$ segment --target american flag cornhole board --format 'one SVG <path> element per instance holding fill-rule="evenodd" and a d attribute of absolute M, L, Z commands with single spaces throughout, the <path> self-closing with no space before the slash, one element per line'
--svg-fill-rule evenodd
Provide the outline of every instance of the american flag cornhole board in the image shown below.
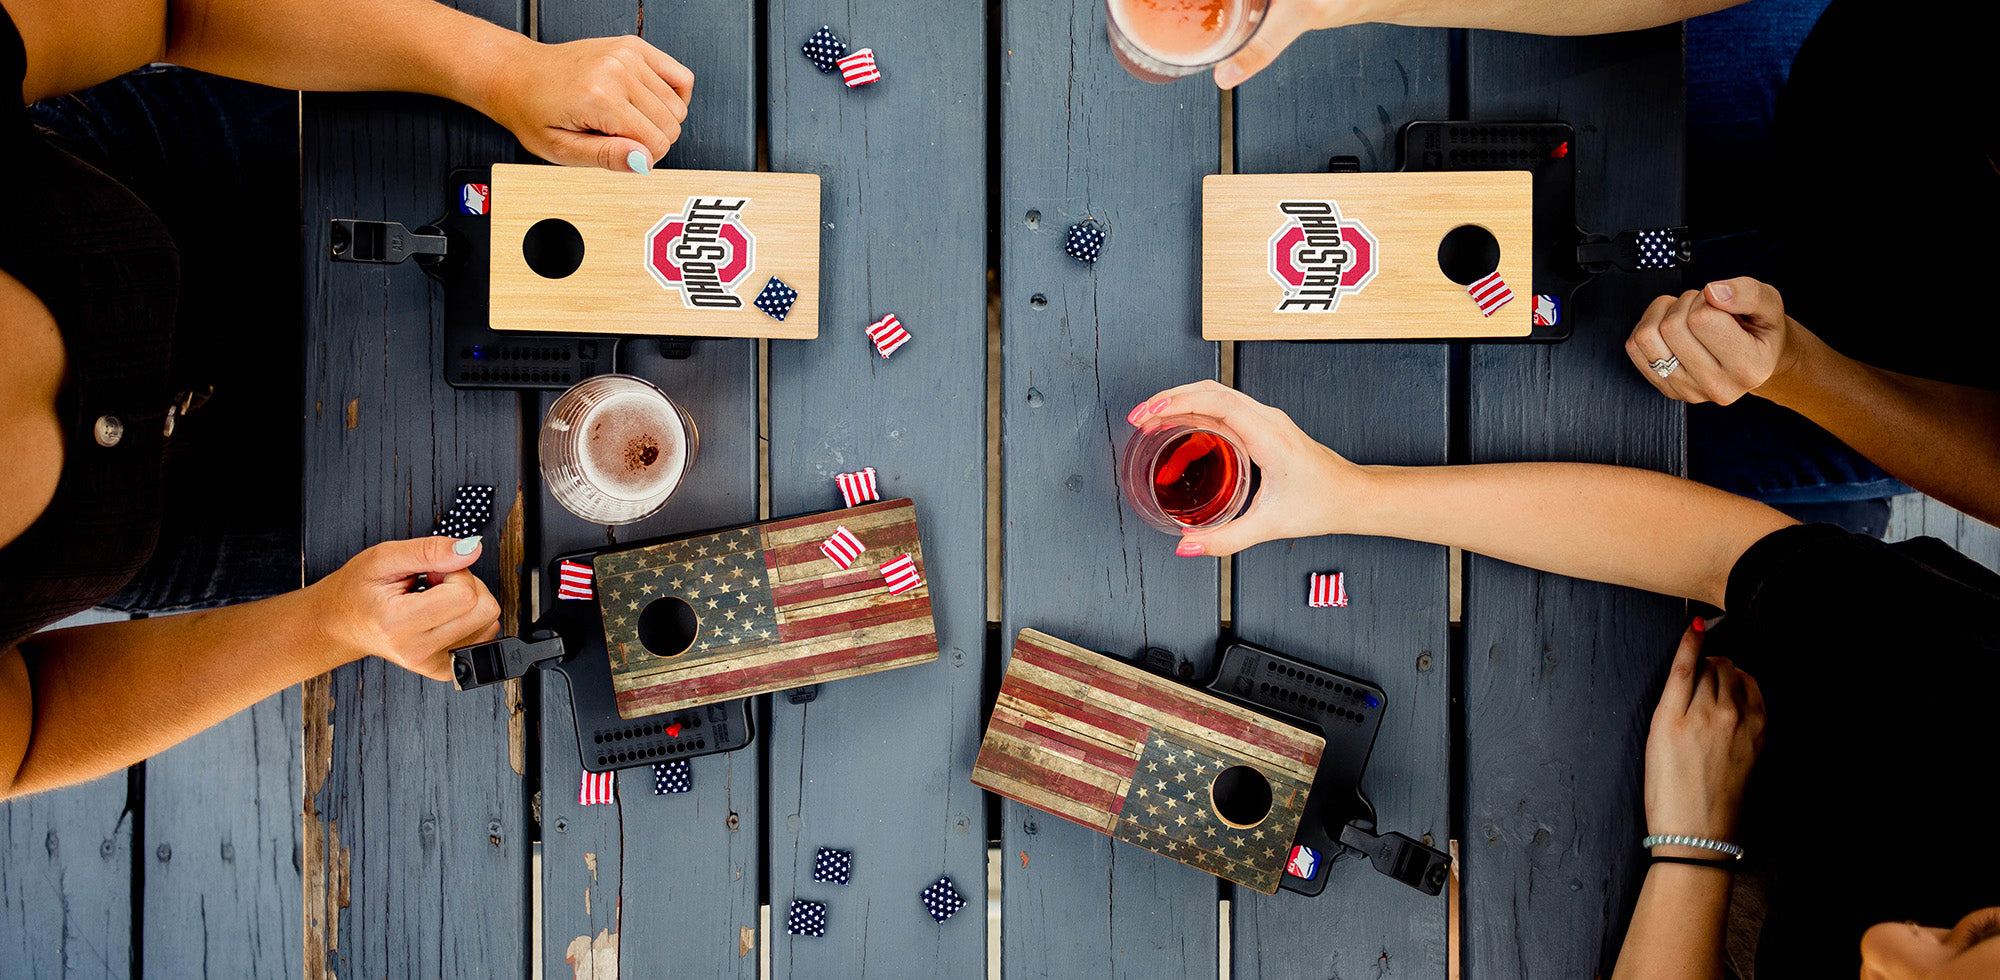
<path fill-rule="evenodd" d="M 672 170 L 654 170 L 644 175 L 578 167 L 496 164 L 492 168 L 490 211 L 491 259 L 489 324 L 496 330 L 680 336 L 809 339 L 817 337 L 820 260 L 820 178 L 813 174 Z M 565 223 L 582 241 L 581 260 L 570 273 L 554 278 L 538 273 L 528 260 L 531 232 L 547 221 L 552 235 Z M 798 292 L 783 321 L 769 315 L 754 302 L 774 276 Z"/>
<path fill-rule="evenodd" d="M 1532 302 L 1483 307 L 1466 287 L 1491 272 L 1515 294 L 1532 294 L 1533 195 L 1530 171 L 1489 171 L 1207 176 L 1202 189 L 1202 337 L 1208 340 L 1330 340 L 1527 337 L 1532 331 Z M 1499 245 L 1498 267 L 1477 269 L 1464 283 L 1452 281 L 1440 265 L 1440 247 L 1446 235 L 1464 224 L 1484 228 Z"/>
<path fill-rule="evenodd" d="M 1019 635 L 971 776 L 975 785 L 1266 894 L 1277 892 L 1325 745 L 1323 738 L 1029 628 Z M 1253 768 L 1269 782 L 1272 806 L 1261 819 L 1246 825 L 1225 819 L 1212 794 L 1221 772 L 1238 765 Z"/>
<path fill-rule="evenodd" d="M 893 596 L 878 567 L 908 554 L 924 572 L 915 507 L 909 499 L 897 499 L 605 553 L 595 559 L 595 584 L 603 619 L 616 704 L 621 717 L 632 718 L 935 661 L 939 653 L 928 582 Z M 654 603 L 677 598 L 692 607 L 697 625 L 686 650 L 651 650 L 641 638 L 641 620 Z M 823 552 L 822 544 L 844 526 L 867 547 L 845 570 Z"/>

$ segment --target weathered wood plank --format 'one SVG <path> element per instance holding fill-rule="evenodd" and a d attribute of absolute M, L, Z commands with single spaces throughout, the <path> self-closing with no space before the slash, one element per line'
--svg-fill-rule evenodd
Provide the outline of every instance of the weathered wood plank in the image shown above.
<path fill-rule="evenodd" d="M 122 770 L 84 784 L 0 803 L 0 898 L 0 963 L 9 977 L 130 977 L 132 968 L 133 811 L 128 796 L 128 774 Z"/>
<path fill-rule="evenodd" d="M 305 549 L 307 578 L 317 579 L 375 540 L 425 534 L 461 483 L 495 484 L 500 502 L 512 499 L 522 471 L 520 400 L 509 392 L 455 392 L 441 381 L 442 292 L 416 269 L 327 263 L 328 219 L 351 216 L 424 222 L 453 206 L 442 181 L 452 166 L 512 159 L 518 148 L 505 132 L 462 107 L 406 96 L 307 96 L 301 125 L 307 330 Z M 357 977 L 397 975 L 492 977 L 525 975 L 528 968 L 528 807 L 518 745 L 525 719 L 509 685 L 463 694 L 372 658 L 310 682 L 305 686 L 304 857 L 307 976 Z M 500 593 L 519 570 L 497 566 L 509 543 L 499 539 L 473 568 Z M 516 29 L 524 20 L 518 4 L 497 2 L 460 5 Z"/>
<path fill-rule="evenodd" d="M 1164 646 L 1208 669 L 1220 620 L 1217 562 L 1173 556 L 1176 539 L 1142 524 L 1121 502 L 1115 475 L 1117 454 L 1131 431 L 1124 416 L 1140 400 L 1165 387 L 1216 376 L 1218 347 L 1199 336 L 1199 181 L 1220 165 L 1219 92 L 1202 78 L 1155 86 L 1131 78 L 1117 62 L 1106 39 L 1103 4 L 1020 0 L 1003 6 L 1000 207 L 1004 377 L 1002 386 L 1004 642 L 1029 626 L 1092 649 L 1130 657 L 1149 645 Z M 1010 976 L 1205 976 L 1217 971 L 1216 878 L 1010 801 L 1003 804 L 1003 971 Z M 1109 236 L 1095 265 L 1079 264 L 1062 251 L 1071 224 L 1096 219 Z"/>
<path fill-rule="evenodd" d="M 1339 536 L 1260 544 L 1235 558 L 1233 626 L 1243 638 L 1381 684 L 1389 705 L 1361 787 L 1377 807 L 1379 827 L 1405 832 L 1442 848 L 1450 830 L 1448 575 L 1445 549 L 1390 539 Z M 1323 172 L 1329 155 L 1355 155 L 1365 170 L 1394 170 L 1397 132 L 1407 121 L 1446 117 L 1449 94 L 1448 32 L 1371 26 L 1309 34 L 1238 92 L 1235 103 L 1237 171 L 1248 173 Z M 1237 387 L 1284 410 L 1307 432 L 1357 462 L 1417 465 L 1444 463 L 1448 444 L 1448 347 L 1443 344 L 1298 344 L 1268 342 L 1237 345 Z M 1377 975 L 1442 976 L 1447 934 L 1445 898 L 1432 898 L 1383 877 L 1350 854 L 1332 863 L 1326 892 L 1313 900 L 1283 892 L 1271 898 L 1236 889 L 1232 975 L 1273 977 Z M 1309 573 L 1344 570 L 1352 606 L 1314 610 L 1305 603 Z"/>
<path fill-rule="evenodd" d="M 301 830 L 296 801 L 301 799 L 300 694 L 297 688 L 285 690 L 146 762 L 143 927 L 143 966 L 147 975 L 293 979 L 301 974 Z"/>
<path fill-rule="evenodd" d="M 940 647 L 940 662 L 822 685 L 816 701 L 800 707 L 777 695 L 765 736 L 769 746 L 771 961 L 774 976 L 979 976 L 984 948 L 982 794 L 967 779 L 977 747 L 983 642 L 987 34 L 985 5 L 972 0 L 932 3 L 863 2 L 839 6 L 778 0 L 765 7 L 770 169 L 820 173 L 823 183 L 821 335 L 815 342 L 770 342 L 771 506 L 778 516 L 839 506 L 833 474 L 874 466 L 884 499 L 907 495 L 916 502 Z M 854 48 L 874 47 L 884 78 L 852 91 L 802 58 L 798 45 L 827 23 Z M 828 904 L 827 937 L 796 940 L 782 932 L 790 901 L 797 896 Z M 916 896 L 942 873 L 973 903 L 944 924 L 933 923 Z M 862 328 L 893 311 L 914 337 L 888 361 L 878 357 Z M 821 845 L 854 852 L 853 882 L 837 887 L 809 880 Z"/>
<path fill-rule="evenodd" d="M 691 793 L 652 796 L 650 768 L 627 770 L 616 806 L 576 804 L 580 770 L 569 690 L 559 678 L 541 686 L 541 744 L 544 976 L 608 978 L 626 976 L 754 977 L 762 863 L 758 748 L 691 761 Z M 688 360 L 665 360 L 652 339 L 633 339 L 621 350 L 621 370 L 648 378 L 687 408 L 701 433 L 698 459 L 667 508 L 646 522 L 615 528 L 586 524 L 538 491 L 540 520 L 529 531 L 538 567 L 562 551 L 752 521 L 757 518 L 757 341 L 695 340 Z M 539 28 L 545 42 L 638 33 L 689 67 L 696 75 L 695 95 L 681 137 L 660 167 L 751 171 L 756 165 L 756 103 L 753 5 L 745 0 L 724 4 L 591 0 L 542 5 Z M 525 463 L 532 486 L 539 486 L 532 452 Z M 537 398 L 537 421 L 554 398 Z M 586 959 L 597 972 L 584 975 Z"/>
<path fill-rule="evenodd" d="M 1464 884 L 1467 976 L 1586 976 L 1608 973 L 1644 872 L 1636 842 L 1643 834 L 1641 767 L 1646 724 L 1686 613 L 1680 600 L 1531 572 L 1500 562 L 1469 556 L 1466 565 Z M 1545 38 L 1478 31 L 1469 38 L 1470 104 L 1475 119 L 1565 119 L 1578 132 L 1578 211 L 1583 228 L 1605 232 L 1678 223 L 1683 214 L 1683 88 L 1680 26 L 1594 38 Z M 1472 348 L 1469 426 L 1470 461 L 1571 460 L 1617 463 L 1679 473 L 1683 467 L 1683 413 L 1634 373 L 1621 345 L 1649 299 L 1677 287 L 1672 274 L 1606 277 L 1576 294 L 1574 338 L 1554 346 L 1483 345 Z"/>

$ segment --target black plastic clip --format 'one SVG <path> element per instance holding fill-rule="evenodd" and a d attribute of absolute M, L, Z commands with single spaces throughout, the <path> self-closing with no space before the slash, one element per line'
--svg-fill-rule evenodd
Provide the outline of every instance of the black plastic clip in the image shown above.
<path fill-rule="evenodd" d="M 457 689 L 461 691 L 523 676 L 531 669 L 544 663 L 560 660 L 566 653 L 561 636 L 552 631 L 542 630 L 532 634 L 532 639 L 512 636 L 452 650 L 453 675 Z"/>
<path fill-rule="evenodd" d="M 1684 267 L 1691 262 L 1693 240 L 1688 228 L 1678 226 L 1665 228 L 1621 231 L 1614 239 L 1599 235 L 1589 235 L 1577 246 L 1577 263 L 1584 271 L 1593 275 L 1604 272 L 1614 265 L 1626 272 L 1633 272 Z"/>
<path fill-rule="evenodd" d="M 1372 834 L 1351 822 L 1342 827 L 1339 843 L 1366 856 L 1377 871 L 1432 896 L 1439 895 L 1449 875 L 1451 860 L 1449 855 L 1400 833 Z"/>
<path fill-rule="evenodd" d="M 785 695 L 788 702 L 795 705 L 803 705 L 813 702 L 816 698 L 819 691 L 819 685 L 814 684 L 786 691 Z"/>
<path fill-rule="evenodd" d="M 413 231 L 398 222 L 358 219 L 332 219 L 330 234 L 331 261 L 379 264 L 397 264 L 414 256 L 422 263 L 432 263 L 442 260 L 447 250 L 447 237 L 437 227 L 425 226 Z"/>
<path fill-rule="evenodd" d="M 1327 173 L 1360 173 L 1361 169 L 1359 157 L 1351 155 L 1334 155 L 1329 157 L 1327 168 Z"/>

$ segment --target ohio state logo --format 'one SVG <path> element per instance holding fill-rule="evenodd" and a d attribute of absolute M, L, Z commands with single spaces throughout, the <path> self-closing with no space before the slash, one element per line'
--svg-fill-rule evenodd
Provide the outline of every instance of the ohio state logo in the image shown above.
<path fill-rule="evenodd" d="M 1276 313 L 1334 312 L 1344 294 L 1360 292 L 1376 275 L 1377 240 L 1362 223 L 1342 220 L 1335 200 L 1282 201 L 1276 206 L 1286 219 L 1269 239 L 1269 272 L 1282 288 L 1284 299 L 1275 308 Z"/>
<path fill-rule="evenodd" d="M 741 213 L 750 200 L 690 197 L 681 213 L 667 215 L 646 234 L 646 268 L 664 288 L 678 292 L 687 308 L 735 309 L 745 304 L 735 289 L 749 277 L 755 266 L 755 239 L 741 220 Z"/>

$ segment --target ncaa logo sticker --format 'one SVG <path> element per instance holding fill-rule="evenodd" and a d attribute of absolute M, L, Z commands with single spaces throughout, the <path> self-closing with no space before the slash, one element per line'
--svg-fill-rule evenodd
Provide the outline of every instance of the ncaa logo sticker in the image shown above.
<path fill-rule="evenodd" d="M 1299 878 L 1309 880 L 1314 879 L 1320 864 L 1320 854 L 1314 849 L 1304 845 L 1293 845 L 1286 868 L 1287 873 Z"/>
<path fill-rule="evenodd" d="M 1277 208 L 1286 218 L 1269 239 L 1269 272 L 1284 291 L 1275 313 L 1334 312 L 1343 296 L 1363 290 L 1377 273 L 1378 242 L 1362 223 L 1343 219 L 1334 200 L 1279 201 Z"/>
<path fill-rule="evenodd" d="M 645 262 L 648 272 L 666 289 L 678 292 L 686 308 L 733 309 L 744 307 L 744 301 L 736 291 L 755 269 L 755 239 L 740 217 L 750 200 L 690 197 L 681 213 L 665 215 L 645 236 Z"/>
<path fill-rule="evenodd" d="M 463 213 L 471 215 L 484 215 L 488 213 L 490 204 L 490 185 L 483 183 L 469 183 L 462 184 L 459 205 Z"/>

